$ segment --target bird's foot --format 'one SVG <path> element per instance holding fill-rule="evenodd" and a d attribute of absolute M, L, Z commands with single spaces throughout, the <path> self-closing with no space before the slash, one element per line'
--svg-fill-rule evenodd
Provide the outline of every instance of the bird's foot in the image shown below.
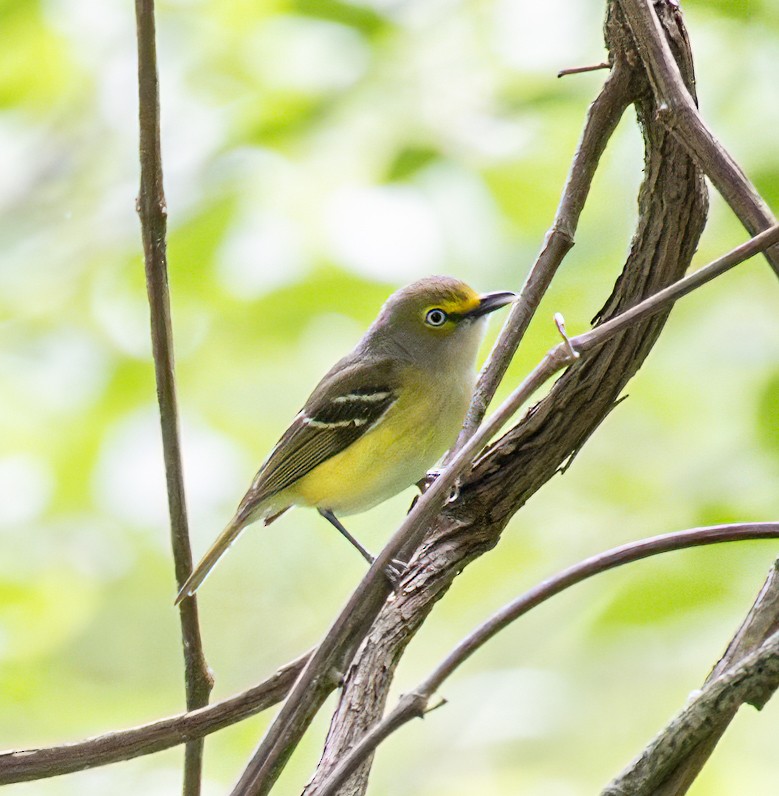
<path fill-rule="evenodd" d="M 432 469 L 427 472 L 423 478 L 416 482 L 416 485 L 419 489 L 421 494 L 425 493 L 440 475 L 442 471 L 438 469 Z"/>
<path fill-rule="evenodd" d="M 420 490 L 422 496 L 428 490 L 441 474 L 444 470 L 434 469 L 430 469 L 421 480 L 415 483 Z M 458 477 L 446 500 L 446 505 L 455 502 L 460 496 L 461 481 Z M 415 496 L 410 509 L 412 510 L 420 496 Z"/>
<path fill-rule="evenodd" d="M 383 570 L 394 592 L 397 593 L 399 586 L 401 580 L 406 571 L 407 567 L 406 563 L 399 559 L 393 559 Z"/>

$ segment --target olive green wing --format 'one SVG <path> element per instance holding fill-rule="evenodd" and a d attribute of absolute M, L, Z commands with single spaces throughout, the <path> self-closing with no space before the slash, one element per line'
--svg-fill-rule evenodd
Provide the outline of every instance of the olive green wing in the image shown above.
<path fill-rule="evenodd" d="M 398 376 L 400 366 L 394 362 L 373 359 L 368 363 L 347 358 L 336 365 L 320 383 L 261 468 L 231 521 L 209 549 L 182 587 L 176 599 L 177 603 L 195 592 L 219 559 L 251 520 L 262 503 L 291 485 L 322 463 L 342 451 L 379 423 L 398 398 L 399 381 Z"/>
<path fill-rule="evenodd" d="M 239 515 L 249 516 L 257 505 L 290 486 L 316 467 L 344 450 L 378 424 L 398 398 L 398 366 L 390 361 L 374 360 L 368 363 L 358 361 L 350 364 L 341 363 L 322 380 L 262 466 L 238 509 Z"/>

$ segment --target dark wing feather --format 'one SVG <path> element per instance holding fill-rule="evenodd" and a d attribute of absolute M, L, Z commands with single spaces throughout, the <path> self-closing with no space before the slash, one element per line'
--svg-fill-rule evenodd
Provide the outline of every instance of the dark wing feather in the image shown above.
<path fill-rule="evenodd" d="M 389 360 L 373 361 L 367 365 L 363 362 L 341 362 L 320 382 L 301 411 L 279 441 L 258 473 L 239 508 L 239 513 L 249 514 L 256 505 L 291 485 L 316 467 L 345 449 L 378 423 L 397 399 L 398 383 L 398 366 Z"/>

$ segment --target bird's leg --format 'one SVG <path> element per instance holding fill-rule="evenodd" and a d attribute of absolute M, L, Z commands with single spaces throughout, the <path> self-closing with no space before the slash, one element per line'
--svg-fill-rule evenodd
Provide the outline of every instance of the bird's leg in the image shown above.
<path fill-rule="evenodd" d="M 329 522 L 357 549 L 365 560 L 371 565 L 375 562 L 375 558 L 343 525 L 334 514 L 331 510 L 323 509 L 318 509 L 321 516 Z M 394 588 L 405 570 L 405 563 L 398 560 L 393 560 L 384 571 Z"/>
<path fill-rule="evenodd" d="M 324 509 L 319 509 L 320 515 L 333 525 L 360 553 L 365 560 L 370 564 L 374 563 L 375 558 L 343 525 L 337 518 L 332 511 Z"/>

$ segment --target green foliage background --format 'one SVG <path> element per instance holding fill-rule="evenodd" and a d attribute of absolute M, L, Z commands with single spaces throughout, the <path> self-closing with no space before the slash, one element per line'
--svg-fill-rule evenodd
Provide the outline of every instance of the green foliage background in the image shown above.
<path fill-rule="evenodd" d="M 158 15 L 171 278 L 187 484 L 195 550 L 201 552 L 228 518 L 257 466 L 323 371 L 355 342 L 392 288 L 430 272 L 454 273 L 482 289 L 518 288 L 551 220 L 586 108 L 602 81 L 601 73 L 556 80 L 558 68 L 601 61 L 603 3 L 592 0 L 372 0 L 163 0 Z M 0 748 L 68 741 L 178 712 L 184 701 L 135 195 L 138 181 L 133 7 L 129 0 L 1 0 L 0 5 L 0 560 Z M 539 609 L 476 656 L 446 687 L 447 706 L 393 737 L 378 754 L 370 791 L 377 796 L 487 794 L 590 795 L 623 766 L 701 682 L 750 604 L 778 550 L 767 542 L 678 553 L 603 576 Z M 625 540 L 700 524 L 777 517 L 779 462 L 779 284 L 757 259 L 682 302 L 625 401 L 591 440 L 568 473 L 547 486 L 515 519 L 498 548 L 466 570 L 412 646 L 399 672 L 398 691 L 410 687 L 464 634 L 506 600 L 562 566 Z M 243 689 L 316 642 L 362 573 L 362 562 L 314 515 L 301 510 L 245 535 L 201 591 L 203 630 L 218 699 Z M 775 208 L 779 202 L 778 5 L 770 1 L 685 2 L 695 52 L 703 113 Z M 572 332 L 583 330 L 608 294 L 628 246 L 641 167 L 639 137 L 628 117 L 604 159 L 576 244 L 506 380 L 507 391 L 555 340 L 551 314 L 562 311 Z M 743 710 L 692 794 L 776 794 L 779 700 L 762 712 Z M 92 772 L 6 788 L 9 795 L 177 793 L 182 753 L 174 751 Z M 225 793 L 260 736 L 265 714 L 208 740 L 205 793 Z M 349 523 L 370 547 L 379 548 L 408 506 L 411 491 Z M 746 237 L 717 197 L 697 261 L 704 263 Z M 297 793 L 314 765 L 328 724 L 317 722 L 284 775 L 279 793 Z"/>

